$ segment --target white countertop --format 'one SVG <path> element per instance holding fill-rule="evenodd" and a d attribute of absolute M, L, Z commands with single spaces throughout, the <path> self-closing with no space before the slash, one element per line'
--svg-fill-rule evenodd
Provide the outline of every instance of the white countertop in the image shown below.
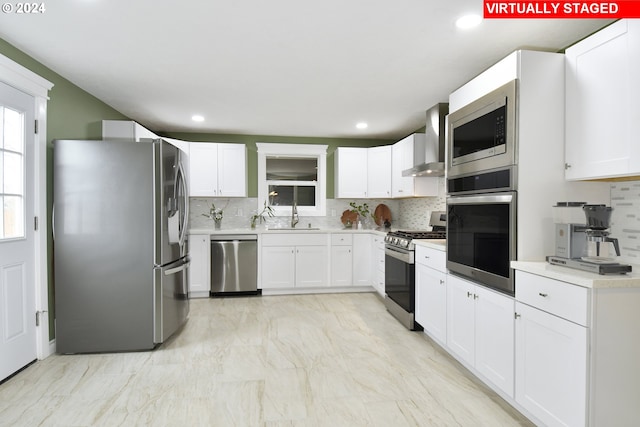
<path fill-rule="evenodd" d="M 258 227 L 252 229 L 247 227 L 247 228 L 224 229 L 206 228 L 191 228 L 188 233 L 195 235 L 211 234 L 220 235 L 245 234 L 266 234 L 283 233 L 287 234 L 298 233 L 373 233 L 382 236 L 386 235 L 387 230 L 367 229 L 330 228 L 310 229 L 306 229 L 302 227 L 294 229 L 285 229 Z"/>
<path fill-rule="evenodd" d="M 446 251 L 446 239 L 415 239 L 411 241 L 417 246 L 421 246 L 430 248 L 442 251 Z"/>
<path fill-rule="evenodd" d="M 601 288 L 625 288 L 640 287 L 640 266 L 633 266 L 633 272 L 622 275 L 602 275 L 565 267 L 553 265 L 543 261 L 512 261 L 511 266 L 513 269 L 526 272 L 553 279 L 562 281 L 581 286 L 594 289 Z"/>

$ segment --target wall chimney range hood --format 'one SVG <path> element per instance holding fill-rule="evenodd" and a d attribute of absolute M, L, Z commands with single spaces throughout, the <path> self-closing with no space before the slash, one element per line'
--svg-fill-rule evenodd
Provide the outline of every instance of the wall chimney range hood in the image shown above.
<path fill-rule="evenodd" d="M 445 171 L 444 163 L 445 147 L 445 119 L 449 109 L 449 103 L 438 103 L 426 111 L 426 119 L 425 138 L 421 140 L 416 137 L 414 145 L 414 166 L 402 172 L 402 176 L 427 177 L 443 176 Z"/>

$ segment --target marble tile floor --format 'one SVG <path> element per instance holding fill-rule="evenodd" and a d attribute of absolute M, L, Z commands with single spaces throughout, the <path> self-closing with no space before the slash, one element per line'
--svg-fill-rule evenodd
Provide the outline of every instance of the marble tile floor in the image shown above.
<path fill-rule="evenodd" d="M 179 333 L 152 352 L 82 355 L 54 355 L 29 367 L 0 386 L 0 426 L 332 426 L 528 426 L 532 424 L 494 393 L 476 380 L 463 368 L 421 333 L 408 331 L 387 313 L 381 301 L 374 293 L 251 297 L 192 300 L 189 322 Z"/>

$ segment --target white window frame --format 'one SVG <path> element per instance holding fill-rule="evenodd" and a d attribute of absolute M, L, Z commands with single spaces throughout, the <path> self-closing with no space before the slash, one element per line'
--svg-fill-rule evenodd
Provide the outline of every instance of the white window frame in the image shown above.
<path fill-rule="evenodd" d="M 269 200 L 268 193 L 268 183 L 266 177 L 266 161 L 267 157 L 279 156 L 285 158 L 315 158 L 318 166 L 316 188 L 316 201 L 315 206 L 298 206 L 297 211 L 300 216 L 326 216 L 326 169 L 327 145 L 297 144 L 275 143 L 261 143 L 256 143 L 258 155 L 258 206 L 262 206 L 264 202 Z M 290 216 L 292 211 L 292 206 L 272 206 L 275 216 Z M 285 185 L 296 185 L 296 181 L 287 181 Z"/>

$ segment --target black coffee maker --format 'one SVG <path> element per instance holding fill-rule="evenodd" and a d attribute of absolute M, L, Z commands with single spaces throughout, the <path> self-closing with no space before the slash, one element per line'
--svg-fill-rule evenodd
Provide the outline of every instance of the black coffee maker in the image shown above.
<path fill-rule="evenodd" d="M 582 208 L 586 217 L 586 233 L 587 241 L 595 244 L 595 254 L 590 254 L 589 258 L 593 258 L 596 262 L 600 256 L 601 243 L 611 243 L 615 249 L 616 256 L 620 256 L 620 252 L 618 239 L 609 237 L 609 232 L 611 213 L 614 208 L 601 204 L 585 204 Z"/>

